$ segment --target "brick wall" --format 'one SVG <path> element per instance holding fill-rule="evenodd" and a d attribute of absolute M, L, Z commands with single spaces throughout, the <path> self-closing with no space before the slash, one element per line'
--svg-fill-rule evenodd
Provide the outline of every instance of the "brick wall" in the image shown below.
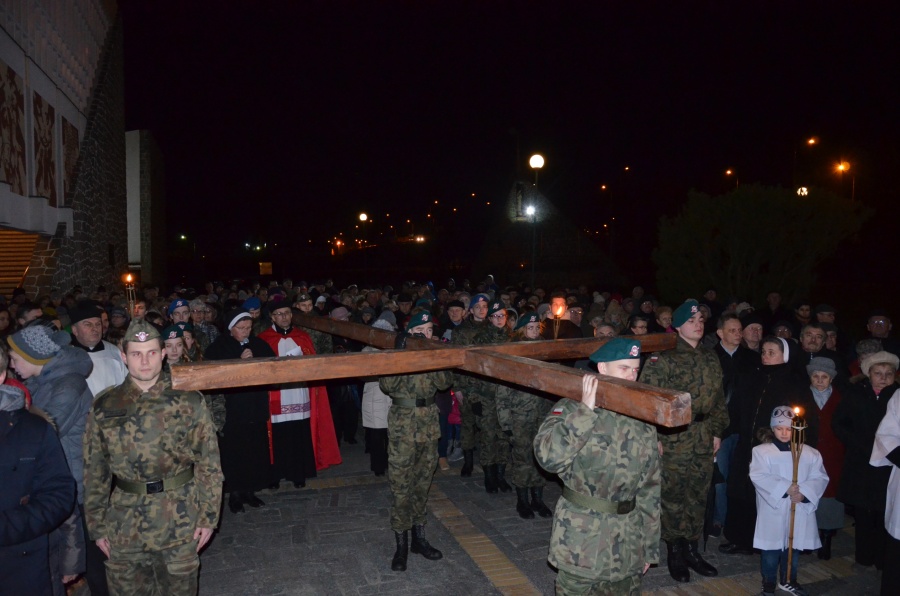
<path fill-rule="evenodd" d="M 127 266 L 123 49 L 122 26 L 120 18 L 111 29 L 105 42 L 90 99 L 85 132 L 76 166 L 72 195 L 68 204 L 74 211 L 74 235 L 67 237 L 59 231 L 51 238 L 41 236 L 25 281 L 26 290 L 31 294 L 46 293 L 52 287 L 66 292 L 78 283 L 89 293 L 98 285 L 117 286 Z"/>

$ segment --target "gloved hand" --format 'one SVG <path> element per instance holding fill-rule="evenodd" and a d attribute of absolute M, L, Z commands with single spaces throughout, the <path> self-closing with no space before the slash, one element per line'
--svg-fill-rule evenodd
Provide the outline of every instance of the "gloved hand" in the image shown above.
<path fill-rule="evenodd" d="M 411 336 L 405 331 L 404 332 L 400 332 L 396 334 L 395 338 L 394 347 L 396 349 L 401 350 L 406 348 L 406 344 L 407 338 Z"/>
<path fill-rule="evenodd" d="M 477 416 L 482 416 L 483 414 L 483 408 L 481 403 L 479 402 L 474 402 L 471 407 L 473 413 Z"/>

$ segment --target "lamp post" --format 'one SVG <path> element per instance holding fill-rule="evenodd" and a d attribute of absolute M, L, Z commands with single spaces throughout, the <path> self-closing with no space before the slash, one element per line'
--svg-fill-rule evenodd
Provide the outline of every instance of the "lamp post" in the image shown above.
<path fill-rule="evenodd" d="M 739 179 L 737 174 L 734 170 L 729 168 L 725 171 L 725 175 L 729 177 L 734 176 L 735 182 L 735 189 L 739 188 Z"/>
<path fill-rule="evenodd" d="M 844 173 L 850 171 L 850 164 L 843 160 L 836 165 L 836 171 L 840 174 L 841 186 L 841 190 L 843 190 L 843 179 Z M 851 177 L 851 203 L 855 202 L 855 173 Z"/>
<path fill-rule="evenodd" d="M 364 263 L 364 267 L 367 266 L 366 237 L 367 239 L 366 230 L 366 225 L 365 225 L 368 220 L 368 216 L 365 212 L 359 213 L 359 218 L 363 239 L 362 246 Z"/>
<path fill-rule="evenodd" d="M 526 209 L 526 214 L 531 217 L 532 227 L 532 244 L 531 273 L 530 284 L 532 293 L 534 292 L 535 284 L 535 270 L 536 248 L 536 210 L 533 205 L 529 205 Z"/>
<path fill-rule="evenodd" d="M 536 188 L 538 184 L 538 175 L 539 171 L 544 165 L 545 161 L 542 155 L 538 154 L 533 154 L 529 160 L 529 164 L 531 168 L 535 171 L 535 182 L 534 184 Z"/>

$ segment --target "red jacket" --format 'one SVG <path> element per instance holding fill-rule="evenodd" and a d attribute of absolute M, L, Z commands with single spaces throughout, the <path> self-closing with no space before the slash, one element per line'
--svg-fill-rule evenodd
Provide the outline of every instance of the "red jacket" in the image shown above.
<path fill-rule="evenodd" d="M 844 444 L 837 438 L 832 429 L 832 418 L 842 398 L 841 392 L 832 385 L 832 394 L 826 403 L 824 408 L 819 411 L 819 426 L 817 448 L 822 455 L 824 466 L 829 477 L 829 482 L 823 495 L 826 499 L 836 497 L 841 477 L 845 454 Z M 814 401 L 811 390 L 810 397 Z"/>

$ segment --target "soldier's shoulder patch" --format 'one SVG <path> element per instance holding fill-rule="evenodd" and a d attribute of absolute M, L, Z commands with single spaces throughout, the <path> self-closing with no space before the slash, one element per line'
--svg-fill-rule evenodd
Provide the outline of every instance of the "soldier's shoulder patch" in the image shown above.
<path fill-rule="evenodd" d="M 648 363 L 651 364 L 655 364 L 657 363 L 659 359 L 659 355 L 658 354 L 654 354 L 649 358 Z"/>
<path fill-rule="evenodd" d="M 553 408 L 550 413 L 551 416 L 558 416 L 563 414 L 565 409 L 564 406 L 558 405 Z"/>

